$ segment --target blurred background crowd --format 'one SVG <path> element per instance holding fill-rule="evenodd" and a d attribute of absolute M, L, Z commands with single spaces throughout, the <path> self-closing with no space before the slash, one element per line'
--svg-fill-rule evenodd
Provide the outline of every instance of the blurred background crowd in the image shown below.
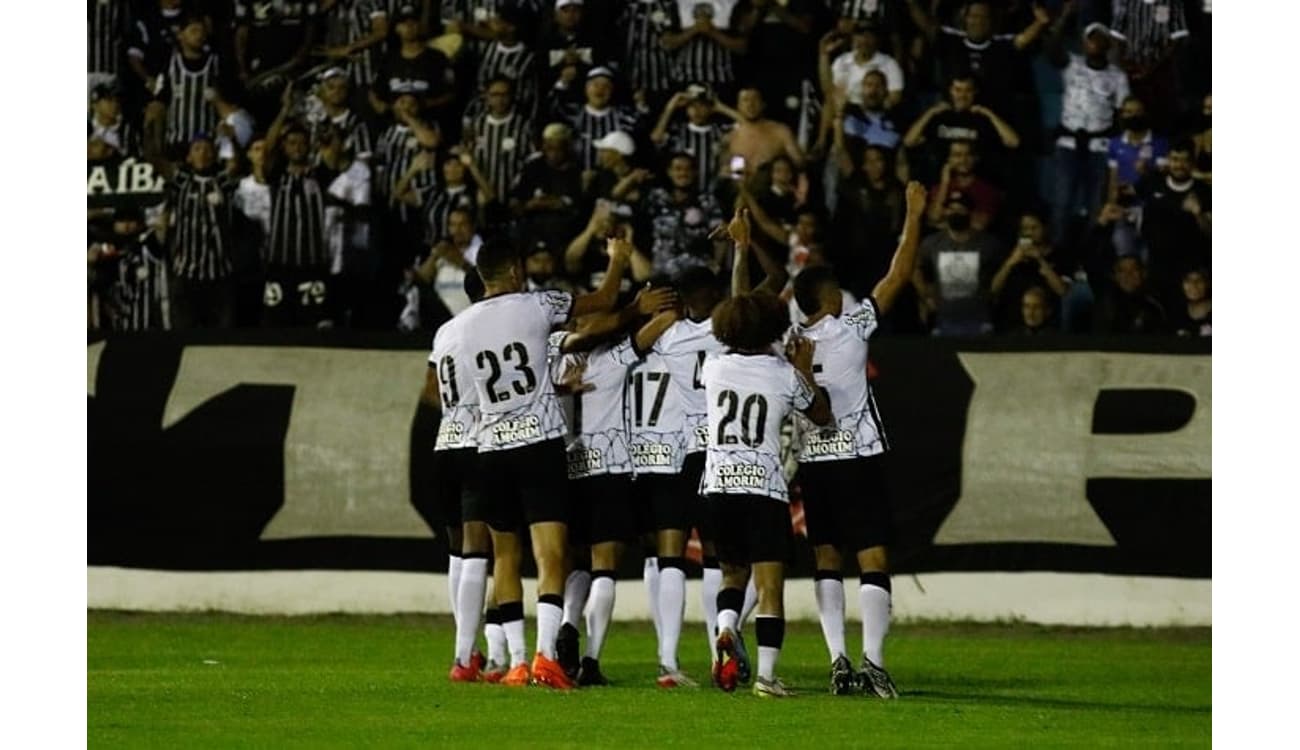
<path fill-rule="evenodd" d="M 521 247 L 531 288 L 587 289 L 601 283 L 606 237 L 627 236 L 636 248 L 626 288 L 703 265 L 725 273 L 732 250 L 711 235 L 740 206 L 750 211 L 759 251 L 791 278 L 810 265 L 831 264 L 847 294 L 865 296 L 887 269 L 902 227 L 906 179 L 929 185 L 930 201 L 914 285 L 883 325 L 890 333 L 950 335 L 1128 334 L 1211 335 L 1211 189 L 1210 0 L 414 0 L 88 0 L 88 327 L 104 331 L 249 326 L 430 330 L 470 304 L 462 284 L 484 239 L 506 235 Z"/>

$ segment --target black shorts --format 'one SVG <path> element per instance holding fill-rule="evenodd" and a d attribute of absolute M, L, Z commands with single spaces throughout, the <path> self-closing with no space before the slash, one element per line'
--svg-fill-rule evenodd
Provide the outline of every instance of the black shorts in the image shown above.
<path fill-rule="evenodd" d="M 478 454 L 474 448 L 434 451 L 434 512 L 445 526 L 458 527 L 464 522 L 485 521 L 484 507 L 479 490 L 480 473 L 478 466 Z"/>
<path fill-rule="evenodd" d="M 633 495 L 641 513 L 640 531 L 646 533 L 669 529 L 689 530 L 693 525 L 697 512 L 697 486 L 688 486 L 682 474 L 643 474 L 636 477 L 632 484 Z"/>
<path fill-rule="evenodd" d="M 570 485 L 572 493 L 572 520 L 569 527 L 570 544 L 597 544 L 607 542 L 630 542 L 635 540 L 639 532 L 638 509 L 631 492 L 633 480 L 629 474 L 601 475 L 571 480 Z"/>
<path fill-rule="evenodd" d="M 714 541 L 718 558 L 723 564 L 744 565 L 760 562 L 785 562 L 789 557 L 792 539 L 791 517 L 788 503 L 765 496 L 741 494 L 710 494 L 707 498 L 711 526 L 715 534 Z"/>
<path fill-rule="evenodd" d="M 328 296 L 330 275 L 325 270 L 279 270 L 273 269 L 268 271 L 263 290 L 263 324 L 270 327 L 294 327 L 315 326 L 329 318 Z"/>
<path fill-rule="evenodd" d="M 567 460 L 563 440 L 557 438 L 518 448 L 478 453 L 478 458 L 486 520 L 497 531 L 521 531 L 525 525 L 547 522 L 567 523 L 569 519 L 569 482 L 567 474 Z"/>
<path fill-rule="evenodd" d="M 854 552 L 891 543 L 893 536 L 892 507 L 882 453 L 874 456 L 832 461 L 803 463 L 799 466 L 798 479 L 801 489 L 809 541 L 813 545 L 831 545 Z"/>
<path fill-rule="evenodd" d="M 681 475 L 685 490 L 689 491 L 693 497 L 693 501 L 690 525 L 698 530 L 701 542 L 712 541 L 709 519 L 708 507 L 703 496 L 698 493 L 705 466 L 706 456 L 705 450 L 687 454 L 684 461 Z"/>

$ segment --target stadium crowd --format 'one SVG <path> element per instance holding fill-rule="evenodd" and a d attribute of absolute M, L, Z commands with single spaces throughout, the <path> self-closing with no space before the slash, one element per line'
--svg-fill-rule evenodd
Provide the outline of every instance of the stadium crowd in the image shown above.
<path fill-rule="evenodd" d="M 930 187 L 918 272 L 880 327 L 887 333 L 955 335 L 1075 333 L 1210 335 L 1211 120 L 1209 0 L 974 0 L 88 0 L 88 326 L 103 330 L 271 325 L 431 331 L 470 304 L 462 283 L 484 241 L 506 237 L 525 253 L 529 288 L 586 291 L 601 285 L 608 236 L 632 242 L 624 290 L 700 266 L 726 273 L 732 246 L 716 231 L 739 205 L 755 219 L 756 249 L 792 277 L 808 266 L 831 265 L 846 293 L 861 299 L 886 272 L 905 219 L 904 184 L 915 179 Z"/>

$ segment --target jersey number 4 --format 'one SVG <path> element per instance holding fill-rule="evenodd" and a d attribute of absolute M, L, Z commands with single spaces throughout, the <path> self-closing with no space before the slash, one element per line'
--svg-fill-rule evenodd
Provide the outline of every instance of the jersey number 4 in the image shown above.
<path fill-rule="evenodd" d="M 524 396 L 535 391 L 538 382 L 535 374 L 529 364 L 527 349 L 521 342 L 511 342 L 503 348 L 501 359 L 491 350 L 480 351 L 475 360 L 480 371 L 488 371 L 487 390 L 489 399 L 493 403 L 509 400 L 511 396 L 511 389 L 497 391 L 497 384 L 502 376 L 502 360 L 507 364 L 514 364 L 514 369 L 523 375 L 522 383 L 517 376 L 510 385 L 516 395 Z"/>
<path fill-rule="evenodd" d="M 718 445 L 733 445 L 739 442 L 754 449 L 763 443 L 764 439 L 768 407 L 765 396 L 752 394 L 745 398 L 742 407 L 740 396 L 733 390 L 723 390 L 719 395 L 718 406 L 727 410 L 719 424 L 718 437 Z M 740 423 L 741 433 L 739 437 L 728 432 L 731 423 L 736 421 L 738 406 L 740 410 Z"/>

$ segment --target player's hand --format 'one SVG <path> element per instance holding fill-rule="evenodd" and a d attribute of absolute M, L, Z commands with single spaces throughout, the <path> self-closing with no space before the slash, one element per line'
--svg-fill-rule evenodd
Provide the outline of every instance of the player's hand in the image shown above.
<path fill-rule="evenodd" d="M 585 374 L 586 362 L 585 357 L 571 362 L 565 368 L 555 385 L 557 393 L 566 394 L 582 393 L 594 390 L 595 386 L 583 380 Z"/>
<path fill-rule="evenodd" d="M 918 181 L 913 180 L 908 182 L 905 193 L 908 216 L 915 218 L 919 218 L 925 213 L 927 206 L 927 189 Z"/>
<path fill-rule="evenodd" d="M 637 293 L 634 303 L 639 314 L 646 315 L 654 314 L 677 307 L 677 296 L 674 289 L 666 287 L 653 288 L 646 286 Z"/>
<path fill-rule="evenodd" d="M 622 266 L 627 264 L 630 260 L 632 249 L 631 243 L 621 238 L 615 237 L 608 238 L 606 252 L 610 256 L 612 263 Z"/>
<path fill-rule="evenodd" d="M 806 374 L 812 373 L 813 363 L 813 357 L 815 350 L 815 343 L 803 336 L 792 336 L 786 346 L 786 355 L 790 362 L 800 371 Z"/>

